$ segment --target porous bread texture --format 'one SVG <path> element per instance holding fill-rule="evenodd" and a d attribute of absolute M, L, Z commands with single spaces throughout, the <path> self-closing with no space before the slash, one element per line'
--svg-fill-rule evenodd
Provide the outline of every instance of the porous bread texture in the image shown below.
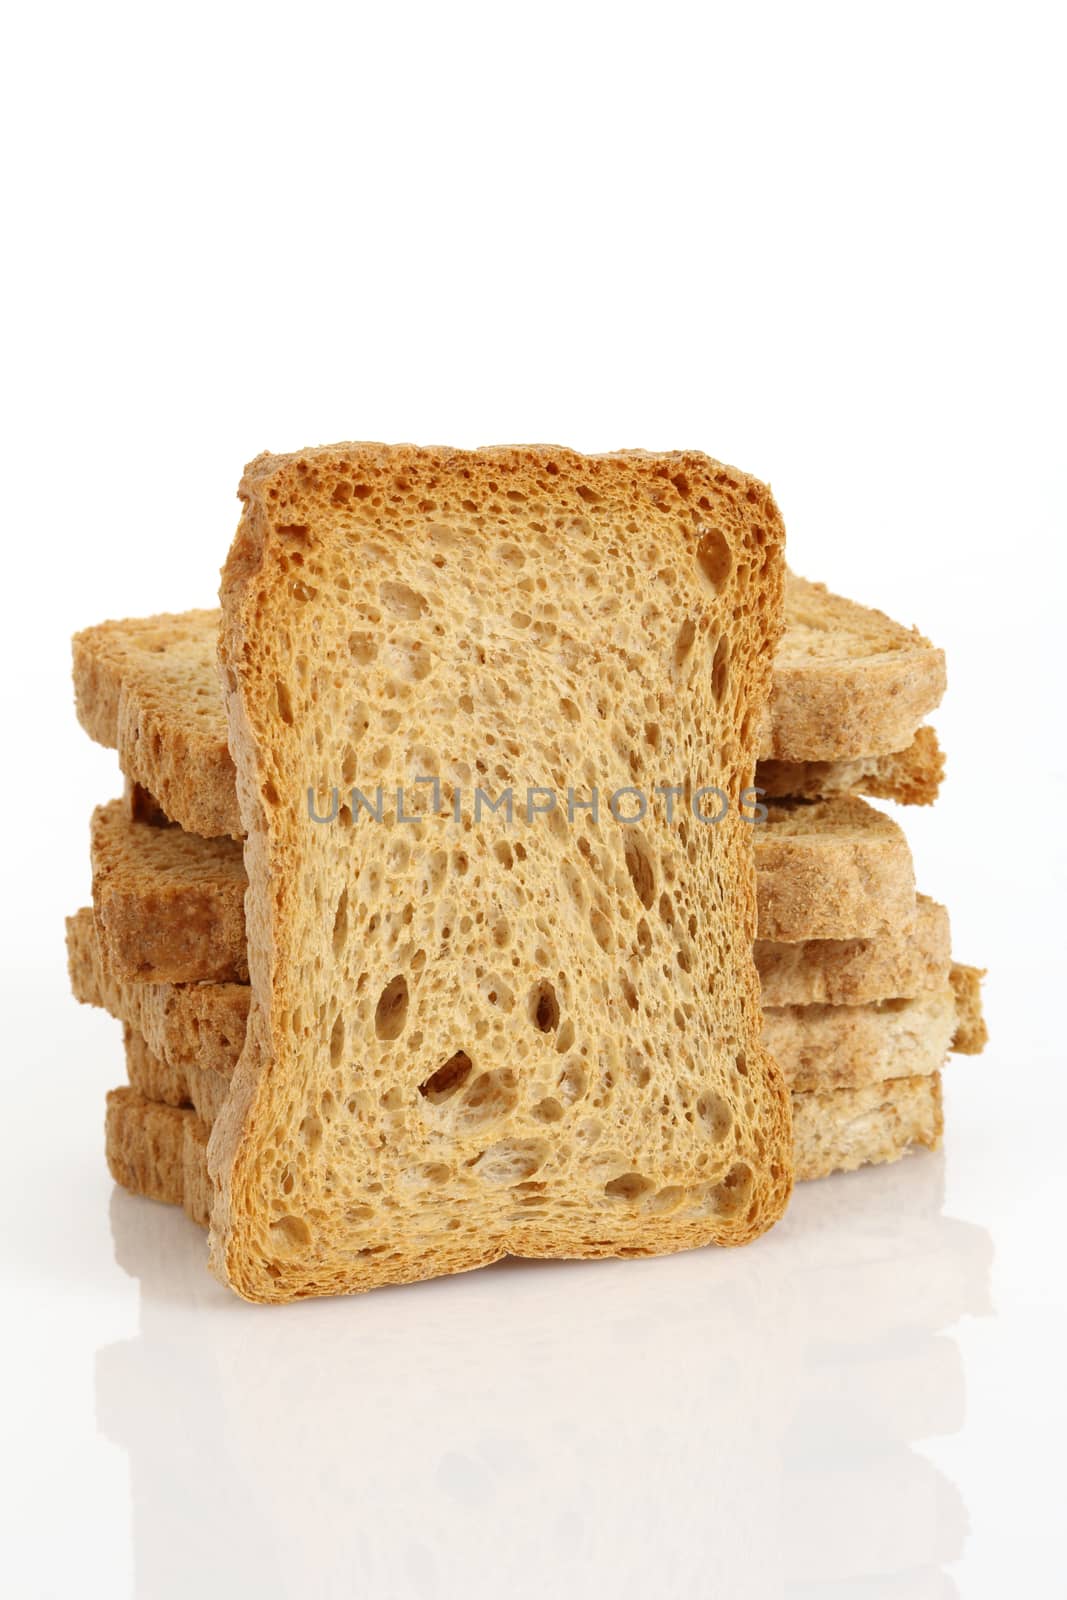
<path fill-rule="evenodd" d="M 899 1160 L 917 1146 L 938 1147 L 942 1131 L 940 1073 L 935 1075 L 891 1080 L 861 1088 L 791 1095 L 796 1181 L 810 1181 L 865 1165 Z M 155 1104 L 130 1086 L 109 1093 L 106 1127 L 107 1161 L 114 1180 L 132 1193 L 179 1206 L 203 1228 L 209 1225 L 212 1189 L 207 1160 L 209 1130 L 194 1108 Z"/>
<path fill-rule="evenodd" d="M 986 974 L 985 970 L 955 962 L 950 969 L 950 979 L 955 999 L 957 1023 L 951 1049 L 958 1054 L 975 1055 L 982 1053 L 988 1040 L 988 1030 L 983 1014 L 981 998 L 981 984 Z"/>
<path fill-rule="evenodd" d="M 951 1045 L 957 1019 L 953 989 L 949 985 L 911 999 L 896 999 L 862 1005 L 810 1005 L 764 1008 L 764 1043 L 775 1057 L 792 1091 L 856 1087 L 890 1078 L 927 1075 L 941 1069 Z"/>
<path fill-rule="evenodd" d="M 105 1143 L 107 1164 L 114 1181 L 134 1194 L 183 1207 L 190 1219 L 206 1228 L 210 1217 L 211 1187 L 207 1169 L 207 1128 L 191 1110 L 151 1102 L 131 1087 L 122 1087 L 108 1092 L 105 1125 Z"/>
<path fill-rule="evenodd" d="M 69 973 L 73 995 L 81 1003 L 101 1007 L 143 1036 L 151 1050 L 177 1073 L 210 1073 L 222 1076 L 227 1086 L 243 1045 L 250 999 L 248 984 L 196 982 L 182 984 L 154 983 L 116 978 L 100 949 L 92 909 L 83 908 L 66 922 Z"/>
<path fill-rule="evenodd" d="M 102 946 L 117 976 L 159 982 L 248 980 L 243 902 L 246 883 L 241 844 L 230 838 L 208 839 L 189 833 L 176 825 L 158 826 L 130 819 L 126 802 L 119 800 L 95 809 L 90 827 L 94 909 Z"/>
<path fill-rule="evenodd" d="M 875 611 L 833 594 L 824 586 L 789 573 L 785 582 L 788 629 L 777 654 L 772 692 L 759 753 L 761 760 L 798 762 L 850 760 L 859 755 L 887 754 L 907 749 L 924 717 L 939 704 L 945 688 L 945 656 L 920 634 Z"/>
<path fill-rule="evenodd" d="M 820 802 L 768 802 L 766 823 L 753 827 L 757 873 L 759 939 L 792 944 L 813 939 L 847 940 L 897 934 L 914 926 L 916 901 L 913 866 L 909 848 L 900 825 L 856 796 L 842 796 Z"/>
<path fill-rule="evenodd" d="M 763 1006 L 853 1005 L 899 998 L 910 998 L 932 989 L 942 988 L 949 980 L 951 961 L 950 924 L 945 908 L 922 894 L 916 897 L 914 924 L 872 937 L 842 940 L 814 939 L 790 944 L 758 939 L 754 948 Z"/>
<path fill-rule="evenodd" d="M 755 784 L 763 796 L 773 799 L 786 798 L 816 799 L 851 793 L 913 805 L 931 805 L 937 797 L 945 766 L 945 759 L 933 728 L 925 726 L 918 729 L 907 749 L 882 755 L 861 755 L 846 760 L 794 762 L 770 760 L 757 763 Z"/>
<path fill-rule="evenodd" d="M 216 655 L 218 611 L 204 610 L 103 623 L 73 636 L 73 674 L 77 717 L 92 739 L 118 751 L 121 770 L 129 780 L 149 790 L 169 817 L 191 831 L 209 837 L 239 833 L 234 773 L 220 693 Z"/>
<path fill-rule="evenodd" d="M 767 488 L 696 453 L 587 457 L 545 446 L 478 451 L 347 445 L 254 461 L 240 486 L 245 511 L 223 575 L 221 651 L 248 871 L 247 922 L 253 999 L 245 1050 L 211 1141 L 213 1265 L 221 1278 L 250 1299 L 281 1301 L 466 1270 L 508 1255 L 574 1257 L 648 1253 L 751 1239 L 781 1215 L 792 1183 L 788 1091 L 760 1042 L 751 828 L 739 817 L 780 627 L 783 527 Z M 451 822 L 453 792 L 479 782 L 497 797 L 504 786 L 565 788 L 717 784 L 732 800 L 726 820 L 712 827 L 653 805 L 638 826 L 578 815 Z M 366 793 L 440 773 L 441 812 L 428 789 L 405 800 L 420 820 L 403 825 L 389 794 L 382 824 L 343 810 L 337 826 L 310 823 L 304 796 L 354 784 Z"/>
<path fill-rule="evenodd" d="M 897 1160 L 919 1145 L 934 1150 L 940 1145 L 943 1129 L 941 1074 L 931 1074 L 885 1081 L 863 1087 L 815 1093 L 795 1093 L 792 1098 L 796 1181 L 810 1181 L 838 1172 L 850 1172 L 862 1166 Z"/>
<path fill-rule="evenodd" d="M 944 762 L 931 730 L 915 730 L 923 714 L 938 703 L 944 688 L 944 657 L 912 630 L 792 575 L 785 590 L 785 632 L 778 648 L 757 777 L 769 795 L 815 798 L 851 787 L 876 797 L 926 805 L 935 797 Z M 219 611 L 205 610 L 101 624 L 74 636 L 74 678 L 78 716 L 91 738 L 118 751 L 134 816 L 151 821 L 157 809 L 193 833 L 238 837 L 243 833 L 216 659 Z M 850 784 L 841 764 L 856 772 Z"/>
<path fill-rule="evenodd" d="M 149 815 L 152 800 L 139 790 L 97 813 L 93 824 L 94 864 L 107 862 L 107 871 L 94 872 L 96 911 L 109 964 L 117 976 L 176 982 L 247 980 L 244 896 L 247 885 L 241 845 L 232 839 L 207 840 L 177 828 L 149 825 L 131 817 L 131 806 Z M 794 809 L 775 807 L 759 840 L 780 836 L 789 840 L 788 850 L 757 850 L 758 896 L 761 926 L 789 925 L 798 938 L 818 935 L 824 944 L 831 929 L 846 935 L 854 924 L 855 906 L 864 900 L 869 849 L 854 852 L 822 848 L 828 841 L 839 847 L 843 818 L 857 832 L 854 815 L 832 807 L 825 814 L 825 831 L 814 813 L 811 827 L 799 825 Z M 867 833 L 876 828 L 880 812 L 859 813 Z M 908 988 L 891 988 L 885 997 L 909 994 Z M 771 860 L 778 862 L 773 873 L 759 871 Z"/>

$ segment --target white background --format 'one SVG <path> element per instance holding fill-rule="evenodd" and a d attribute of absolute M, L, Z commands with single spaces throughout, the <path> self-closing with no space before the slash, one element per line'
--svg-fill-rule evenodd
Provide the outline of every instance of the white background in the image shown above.
<path fill-rule="evenodd" d="M 744 5 L 24 6 L 9 19 L 3 95 L 4 200 L 4 980 L 3 1483 L 5 1590 L 12 1595 L 660 1595 L 942 1597 L 1058 1592 L 1063 1566 L 1065 1080 L 1062 1046 L 1064 732 L 1062 42 L 1053 5 Z M 203 1236 L 176 1214 L 112 1191 L 102 1156 L 103 1091 L 122 1077 L 118 1025 L 68 999 L 61 919 L 88 898 L 87 813 L 119 789 L 116 761 L 77 729 L 69 683 L 69 633 L 101 619 L 212 603 L 248 457 L 341 438 L 701 448 L 774 484 L 796 570 L 918 625 L 947 650 L 951 689 L 936 718 L 950 772 L 935 810 L 904 814 L 922 888 L 950 904 L 958 956 L 988 966 L 989 1051 L 949 1067 L 945 1154 L 804 1189 L 781 1227 L 750 1250 L 627 1264 L 501 1267 L 472 1279 L 266 1313 L 233 1301 L 203 1270 Z"/>

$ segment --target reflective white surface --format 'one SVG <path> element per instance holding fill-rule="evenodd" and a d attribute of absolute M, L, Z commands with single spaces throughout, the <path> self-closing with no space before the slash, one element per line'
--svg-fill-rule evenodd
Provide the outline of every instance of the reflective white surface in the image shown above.
<path fill-rule="evenodd" d="M 53 1147 L 38 1151 L 17 1192 L 63 1166 L 27 1229 L 10 1217 L 5 1340 L 11 1391 L 4 1493 L 8 1569 L 19 1595 L 233 1596 L 674 1595 L 940 1597 L 1001 1594 L 1026 1580 L 1045 1594 L 1060 1562 L 1063 1294 L 1052 1251 L 1064 1187 L 1048 1157 L 1056 1132 L 998 1097 L 994 1060 L 955 1063 L 948 1079 L 949 1151 L 799 1189 L 786 1221 L 755 1247 L 642 1262 L 503 1265 L 465 1277 L 346 1300 L 267 1310 L 239 1303 L 206 1273 L 204 1234 L 177 1212 L 110 1188 L 98 1151 L 100 1093 L 116 1043 L 109 1020 L 72 1009 L 57 1024 L 72 1053 L 87 1044 L 90 1068 L 56 1115 Z M 27 1103 L 39 1097 L 47 1067 L 20 1080 Z"/>

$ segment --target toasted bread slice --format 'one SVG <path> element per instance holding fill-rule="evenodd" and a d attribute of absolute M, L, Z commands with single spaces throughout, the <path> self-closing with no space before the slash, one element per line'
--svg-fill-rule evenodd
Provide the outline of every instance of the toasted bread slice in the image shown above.
<path fill-rule="evenodd" d="M 892 1080 L 860 1088 L 791 1095 L 796 1181 L 809 1181 L 869 1164 L 896 1161 L 918 1146 L 938 1148 L 943 1128 L 940 1073 Z M 182 1207 L 193 1221 L 206 1228 L 210 1220 L 211 1185 L 207 1169 L 208 1126 L 193 1107 L 156 1104 L 132 1087 L 125 1086 L 111 1091 L 107 1097 L 106 1154 L 113 1180 L 132 1193 Z"/>
<path fill-rule="evenodd" d="M 792 943 L 818 939 L 846 940 L 897 935 L 914 926 L 916 901 L 912 859 L 904 834 L 896 822 L 857 797 L 843 796 L 822 802 L 769 802 L 767 823 L 753 828 L 757 871 L 759 940 Z"/>
<path fill-rule="evenodd" d="M 931 803 L 939 782 L 944 761 L 930 730 L 916 731 L 923 717 L 938 704 L 944 689 L 944 656 L 913 630 L 792 575 L 786 581 L 785 632 L 778 649 L 757 780 L 770 796 L 822 797 L 849 789 L 906 803 Z M 167 816 L 196 834 L 240 836 L 242 829 L 216 659 L 219 612 L 206 610 L 102 624 L 75 635 L 73 646 L 76 709 L 82 725 L 95 741 L 118 750 L 121 769 L 136 790 L 143 787 Z"/>
<path fill-rule="evenodd" d="M 825 586 L 789 574 L 786 586 L 787 631 L 776 657 L 773 684 L 759 759 L 792 762 L 838 761 L 905 750 L 913 741 L 919 725 L 940 701 L 945 689 L 945 656 L 918 633 L 877 612 L 831 593 Z"/>
<path fill-rule="evenodd" d="M 911 999 L 899 999 L 860 1005 L 813 1005 L 764 1008 L 764 1042 L 777 1060 L 791 1089 L 797 1092 L 858 1087 L 892 1078 L 928 1075 L 943 1067 L 956 1027 L 956 1009 L 953 988 L 946 986 Z"/>
<path fill-rule="evenodd" d="M 218 611 L 192 611 L 186 613 L 104 623 L 75 635 L 73 642 L 73 673 L 77 716 L 92 739 L 119 752 L 120 766 L 127 778 L 149 790 L 169 817 L 193 832 L 209 837 L 239 833 L 234 768 L 229 752 L 216 658 Z"/>
<path fill-rule="evenodd" d="M 207 839 L 174 825 L 160 827 L 132 820 L 123 802 L 117 800 L 94 811 L 91 828 L 94 909 L 105 955 L 116 975 L 155 982 L 244 981 L 248 978 L 243 904 L 246 881 L 240 842 L 227 838 Z"/>
<path fill-rule="evenodd" d="M 68 964 L 73 995 L 79 1002 L 101 1007 L 143 1036 L 151 1049 L 177 1072 L 209 1072 L 231 1077 L 244 1042 L 250 999 L 249 985 L 236 983 L 153 983 L 114 977 L 102 952 L 92 909 L 84 908 L 66 921 Z"/>
<path fill-rule="evenodd" d="M 914 805 L 931 805 L 937 797 L 945 766 L 945 760 L 933 728 L 921 726 L 906 749 L 881 755 L 863 755 L 835 761 L 760 761 L 757 765 L 756 784 L 763 796 L 771 799 L 790 798 L 817 799 L 852 793 Z"/>
<path fill-rule="evenodd" d="M 587 457 L 543 447 L 467 452 L 349 444 L 251 464 L 241 486 L 245 512 L 223 574 L 220 647 L 246 852 L 251 1013 L 242 1060 L 211 1139 L 213 1265 L 246 1298 L 275 1301 L 362 1289 L 476 1267 L 505 1255 L 573 1257 L 647 1253 L 752 1239 L 780 1215 L 791 1187 L 788 1091 L 760 1041 L 751 832 L 740 812 L 780 625 L 782 527 L 765 487 L 698 454 Z M 479 774 L 495 793 L 550 782 L 588 797 L 593 786 L 715 785 L 733 800 L 717 827 L 650 808 L 637 825 L 590 813 L 473 821 L 456 800 Z M 311 822 L 304 799 L 350 783 L 391 796 L 381 824 L 343 808 L 334 825 Z M 426 788 L 391 802 L 396 785 L 439 773 L 441 796 Z"/>
<path fill-rule="evenodd" d="M 944 986 L 949 980 L 951 963 L 949 918 L 945 908 L 922 894 L 917 896 L 914 923 L 873 937 L 838 940 L 825 938 L 787 944 L 760 939 L 754 945 L 763 1006 L 853 1005 L 915 996 Z"/>
<path fill-rule="evenodd" d="M 796 1180 L 816 1180 L 836 1172 L 850 1172 L 864 1165 L 896 1161 L 917 1146 L 935 1149 L 940 1145 L 943 1129 L 941 1074 L 936 1073 L 886 1081 L 862 1087 L 814 1093 L 795 1093 L 792 1098 Z"/>
<path fill-rule="evenodd" d="M 115 1182 L 135 1194 L 183 1207 L 193 1221 L 206 1228 L 210 1217 L 211 1186 L 207 1170 L 207 1127 L 191 1110 L 152 1102 L 132 1087 L 122 1087 L 108 1092 L 105 1127 L 105 1144 L 108 1167 Z"/>

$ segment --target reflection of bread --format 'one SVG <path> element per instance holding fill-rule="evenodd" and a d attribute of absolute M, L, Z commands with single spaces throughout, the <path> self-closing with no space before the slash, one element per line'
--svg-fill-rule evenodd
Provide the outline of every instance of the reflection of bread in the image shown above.
<path fill-rule="evenodd" d="M 241 484 L 245 511 L 223 573 L 219 648 L 245 840 L 251 1013 L 241 1062 L 211 1136 L 212 1258 L 217 1273 L 247 1298 L 279 1301 L 461 1271 L 503 1257 L 636 1255 L 754 1238 L 781 1214 L 792 1182 L 787 1091 L 763 1044 L 752 948 L 755 903 L 750 826 L 735 808 L 714 828 L 650 807 L 639 825 L 560 814 L 462 826 L 453 821 L 456 794 L 478 778 L 495 793 L 556 774 L 584 800 L 615 773 L 648 796 L 671 770 L 737 798 L 748 781 L 780 623 L 783 530 L 768 490 L 696 454 L 585 457 L 547 447 L 466 452 L 348 444 L 252 463 Z M 316 827 L 307 817 L 306 793 L 383 785 L 390 795 L 386 824 L 357 823 L 345 804 L 335 826 Z M 438 772 L 442 793 L 408 793 L 402 828 L 395 786 Z"/>

